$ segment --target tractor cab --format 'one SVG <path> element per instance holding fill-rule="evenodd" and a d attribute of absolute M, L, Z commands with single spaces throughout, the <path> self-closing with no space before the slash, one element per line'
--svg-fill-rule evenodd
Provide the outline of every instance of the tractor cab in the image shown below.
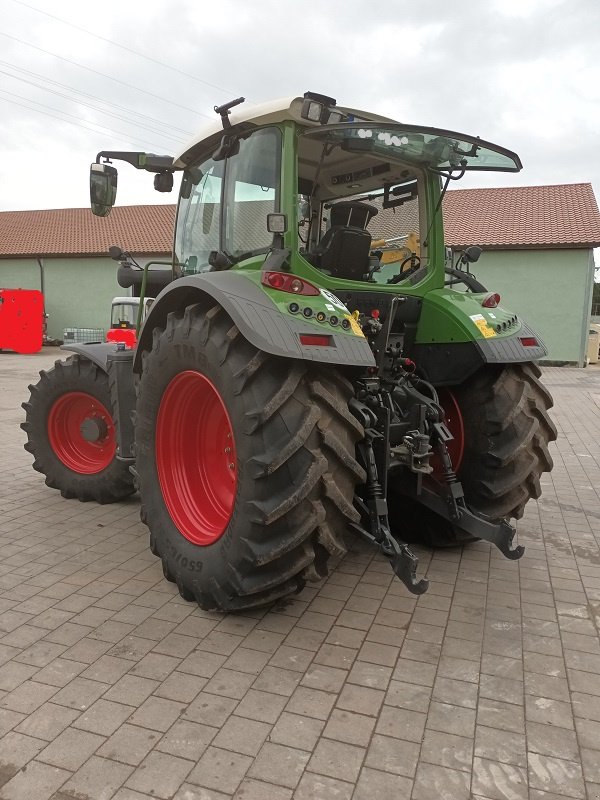
<path fill-rule="evenodd" d="M 113 342 L 124 342 L 127 347 L 134 347 L 137 341 L 137 335 L 136 331 L 140 307 L 141 297 L 115 297 L 112 302 L 111 309 L 111 324 L 106 336 L 106 341 Z M 142 309 L 142 322 L 144 321 L 154 301 L 154 298 L 144 298 Z"/>

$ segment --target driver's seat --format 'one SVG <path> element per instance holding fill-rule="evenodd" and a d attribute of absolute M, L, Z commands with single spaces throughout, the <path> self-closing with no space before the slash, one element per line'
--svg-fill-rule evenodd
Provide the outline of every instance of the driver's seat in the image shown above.
<path fill-rule="evenodd" d="M 338 278 L 353 280 L 363 280 L 368 271 L 371 245 L 371 236 L 369 232 L 359 227 L 335 226 L 325 232 L 311 259 L 314 265 Z"/>

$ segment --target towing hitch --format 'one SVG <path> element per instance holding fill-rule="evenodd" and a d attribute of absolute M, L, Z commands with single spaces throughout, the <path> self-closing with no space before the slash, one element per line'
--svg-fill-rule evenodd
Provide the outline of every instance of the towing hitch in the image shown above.
<path fill-rule="evenodd" d="M 453 503 L 448 503 L 446 499 L 423 486 L 417 500 L 440 516 L 452 522 L 453 526 L 477 538 L 488 541 L 496 546 L 505 557 L 511 560 L 519 560 L 523 555 L 526 549 L 521 545 L 513 546 L 513 541 L 517 530 L 505 520 L 494 521 L 468 509 L 464 502 L 461 490 L 452 498 Z M 450 509 L 455 504 L 457 515 Z M 457 482 L 454 487 L 461 487 Z"/>
<path fill-rule="evenodd" d="M 372 429 L 366 429 L 364 441 L 359 446 L 367 476 L 367 499 L 355 495 L 355 503 L 361 515 L 361 519 L 368 524 L 369 530 L 353 522 L 350 527 L 369 542 L 376 545 L 385 556 L 389 558 L 393 571 L 411 593 L 419 595 L 427 591 L 430 582 L 424 578 L 418 579 L 416 575 L 418 560 L 406 543 L 398 542 L 392 535 L 389 528 L 387 500 L 385 498 L 384 488 L 379 481 L 378 470 L 373 444 L 381 436 Z"/>
<path fill-rule="evenodd" d="M 351 523 L 350 527 L 364 539 L 378 547 L 383 554 L 389 559 L 393 571 L 412 594 L 421 595 L 429 589 L 429 581 L 425 578 L 418 579 L 416 573 L 418 564 L 418 560 L 406 543 L 398 542 L 391 534 L 386 524 L 380 522 L 378 535 L 374 535 L 361 526 L 355 523 Z M 358 500 L 358 505 L 363 505 L 362 501 Z"/>

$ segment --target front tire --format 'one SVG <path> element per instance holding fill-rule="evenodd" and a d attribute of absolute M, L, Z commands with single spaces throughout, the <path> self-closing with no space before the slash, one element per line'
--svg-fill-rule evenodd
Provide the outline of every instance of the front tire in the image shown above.
<path fill-rule="evenodd" d="M 176 583 L 183 598 L 197 601 L 203 609 L 229 611 L 260 606 L 302 589 L 307 579 L 326 575 L 328 557 L 345 553 L 343 533 L 348 523 L 359 518 L 352 504 L 355 484 L 364 481 L 364 472 L 355 459 L 355 444 L 364 432 L 347 408 L 352 386 L 332 369 L 271 356 L 250 346 L 221 307 L 189 306 L 183 315 L 169 314 L 165 331 L 156 330 L 152 350 L 143 354 L 143 367 L 139 388 L 135 430 L 137 470 L 142 502 L 142 520 L 149 526 L 152 551 L 162 559 L 164 576 Z"/>
<path fill-rule="evenodd" d="M 26 421 L 20 426 L 27 433 L 28 441 L 23 447 L 34 456 L 33 468 L 46 476 L 46 485 L 59 490 L 63 497 L 89 501 L 94 500 L 102 504 L 116 502 L 134 493 L 135 489 L 133 479 L 127 464 L 118 460 L 116 454 L 116 436 L 107 374 L 88 359 L 73 356 L 63 361 L 56 361 L 54 367 L 48 371 L 41 371 L 39 383 L 29 386 L 31 394 L 28 402 L 21 404 L 26 412 Z"/>

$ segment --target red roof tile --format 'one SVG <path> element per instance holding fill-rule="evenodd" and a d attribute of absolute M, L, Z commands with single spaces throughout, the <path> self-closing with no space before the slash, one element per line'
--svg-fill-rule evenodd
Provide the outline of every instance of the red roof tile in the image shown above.
<path fill-rule="evenodd" d="M 0 212 L 0 257 L 63 256 L 87 256 L 106 255 L 109 246 L 118 245 L 133 254 L 164 255 L 170 252 L 172 248 L 175 205 L 140 205 L 116 207 L 107 218 L 96 217 L 86 208 L 28 211 Z"/>
<path fill-rule="evenodd" d="M 446 195 L 443 205 L 447 245 L 457 248 L 476 243 L 487 249 L 556 248 L 584 248 L 600 246 L 600 215 L 590 183 L 543 186 L 453 190 Z M 175 205 L 139 205 L 116 207 L 107 218 L 94 217 L 89 209 L 68 209 L 33 211 L 0 212 L 0 257 L 63 256 L 71 257 L 105 255 L 110 245 L 117 244 L 134 254 L 166 256 L 171 251 Z"/>
<path fill-rule="evenodd" d="M 592 188 L 589 183 L 541 186 L 481 189 L 450 190 L 443 201 L 446 245 L 457 248 L 475 243 L 487 249 L 594 247 L 600 246 L 600 215 Z"/>

